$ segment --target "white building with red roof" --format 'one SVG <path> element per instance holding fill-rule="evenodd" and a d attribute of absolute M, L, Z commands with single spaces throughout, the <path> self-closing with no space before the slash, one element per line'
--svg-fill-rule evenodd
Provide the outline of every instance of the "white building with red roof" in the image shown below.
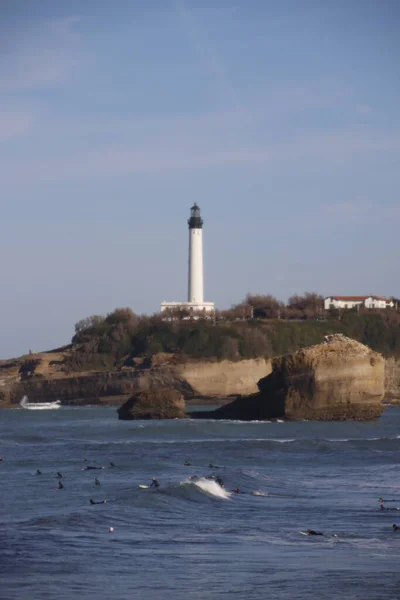
<path fill-rule="evenodd" d="M 325 310 L 334 309 L 347 309 L 358 308 L 377 309 L 394 308 L 394 302 L 390 299 L 380 296 L 374 296 L 370 295 L 368 296 L 332 296 L 324 298 L 324 306 Z"/>

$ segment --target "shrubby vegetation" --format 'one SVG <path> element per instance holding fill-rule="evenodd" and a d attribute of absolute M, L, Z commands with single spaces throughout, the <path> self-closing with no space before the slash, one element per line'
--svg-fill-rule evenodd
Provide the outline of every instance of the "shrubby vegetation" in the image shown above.
<path fill-rule="evenodd" d="M 301 295 L 296 294 L 290 297 L 286 305 L 271 294 L 261 295 L 248 294 L 242 302 L 232 306 L 230 310 L 219 311 L 218 316 L 224 318 L 232 319 L 237 318 L 274 319 L 274 318 L 285 319 L 314 319 L 324 313 L 324 297 L 314 292 Z"/>
<path fill-rule="evenodd" d="M 106 316 L 93 315 L 76 323 L 68 367 L 72 370 L 106 370 L 134 364 L 135 359 L 146 358 L 158 353 L 168 353 L 195 358 L 224 359 L 233 361 L 261 357 L 269 358 L 291 352 L 304 347 L 322 342 L 327 333 L 343 333 L 386 355 L 400 355 L 400 313 L 395 310 L 374 311 L 370 310 L 332 312 L 326 313 L 323 309 L 322 297 L 313 292 L 302 296 L 293 295 L 286 306 L 271 295 L 247 295 L 245 300 L 226 311 L 218 311 L 215 320 L 190 320 L 185 312 L 169 315 L 165 321 L 165 315 L 138 316 L 130 308 L 119 308 Z"/>

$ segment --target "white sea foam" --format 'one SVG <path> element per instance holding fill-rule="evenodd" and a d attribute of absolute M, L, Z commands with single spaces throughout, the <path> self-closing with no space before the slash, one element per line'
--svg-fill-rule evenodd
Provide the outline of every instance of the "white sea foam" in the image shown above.
<path fill-rule="evenodd" d="M 290 443 L 292 442 L 299 441 L 298 439 L 294 438 L 242 438 L 237 440 L 239 441 L 243 441 L 264 442 L 285 443 Z M 302 441 L 301 438 L 300 441 Z M 232 440 L 227 440 L 230 441 Z"/>
<path fill-rule="evenodd" d="M 199 488 L 208 494 L 218 498 L 227 499 L 231 496 L 231 492 L 227 491 L 219 485 L 216 481 L 209 479 L 201 478 L 191 483 L 192 483 Z"/>
<path fill-rule="evenodd" d="M 385 437 L 357 438 L 343 438 L 325 439 L 319 440 L 317 441 L 339 442 L 359 442 L 380 441 L 400 439 L 400 435 L 395 437 Z"/>
<path fill-rule="evenodd" d="M 158 444 L 162 443 L 163 445 L 172 444 L 189 444 L 230 443 L 251 442 L 269 442 L 286 443 L 300 441 L 304 441 L 300 439 L 288 438 L 256 438 L 250 437 L 242 438 L 238 437 L 208 438 L 198 438 L 182 439 L 178 438 L 170 439 L 165 439 L 161 438 L 157 439 L 147 439 L 138 437 L 137 439 L 117 440 L 112 441 L 112 445 L 131 445 Z M 95 439 L 80 438 L 81 441 L 98 445 L 107 445 L 111 444 L 108 440 L 102 441 Z"/>
<path fill-rule="evenodd" d="M 223 419 L 219 420 L 213 420 L 213 422 L 220 423 L 229 424 L 244 425 L 255 424 L 259 424 L 272 423 L 272 421 L 266 420 L 242 420 Z"/>

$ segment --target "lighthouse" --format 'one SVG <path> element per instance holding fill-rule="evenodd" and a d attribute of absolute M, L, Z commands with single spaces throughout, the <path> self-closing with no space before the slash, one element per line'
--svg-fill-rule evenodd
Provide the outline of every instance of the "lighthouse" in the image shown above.
<path fill-rule="evenodd" d="M 186 302 L 181 302 L 177 301 L 161 303 L 161 312 L 166 310 L 173 311 L 186 310 L 195 318 L 207 313 L 213 313 L 215 310 L 214 302 L 204 302 L 203 263 L 203 220 L 200 213 L 200 208 L 195 202 L 190 211 L 190 218 L 188 219 L 189 233 L 188 274 L 188 298 Z"/>
<path fill-rule="evenodd" d="M 195 202 L 191 209 L 191 215 L 188 220 L 189 230 L 189 251 L 188 294 L 188 302 L 194 304 L 198 303 L 202 305 L 204 300 L 203 279 L 203 254 L 202 233 L 203 221 L 200 214 L 200 208 Z"/>

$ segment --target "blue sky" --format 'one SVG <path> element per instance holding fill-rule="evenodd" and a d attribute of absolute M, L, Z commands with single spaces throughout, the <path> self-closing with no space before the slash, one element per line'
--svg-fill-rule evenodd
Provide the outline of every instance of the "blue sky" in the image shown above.
<path fill-rule="evenodd" d="M 325 295 L 371 293 L 400 296 L 398 239 L 400 222 L 400 107 L 399 50 L 400 4 L 395 0 L 304 1 L 236 0 L 68 1 L 3 0 L 0 6 L 0 235 L 1 267 L 0 358 L 51 348 L 69 342 L 75 321 L 91 314 L 103 314 L 123 305 L 143 314 L 157 311 L 162 300 L 186 300 L 187 281 L 187 216 L 194 200 L 201 206 L 204 222 L 206 299 L 223 308 L 241 300 L 247 292 L 271 293 L 284 300 L 294 292 L 317 291 Z"/>

